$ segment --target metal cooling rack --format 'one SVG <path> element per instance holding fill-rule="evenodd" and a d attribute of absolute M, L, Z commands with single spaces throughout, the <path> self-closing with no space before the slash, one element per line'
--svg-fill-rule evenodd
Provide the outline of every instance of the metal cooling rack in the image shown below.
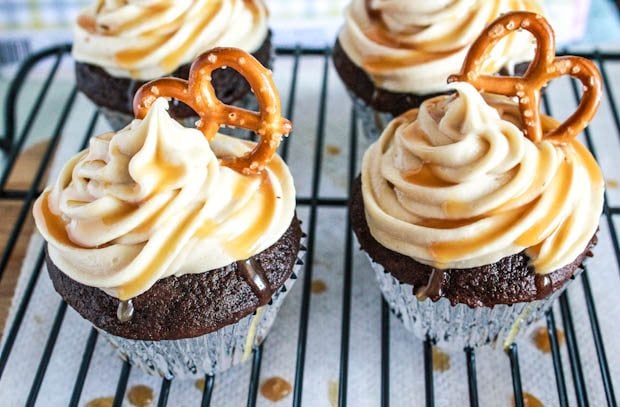
<path fill-rule="evenodd" d="M 0 259 L 0 281 L 4 274 L 33 202 L 41 191 L 40 186 L 76 100 L 77 90 L 74 85 L 63 106 L 56 109 L 57 115 L 45 119 L 54 124 L 50 142 L 39 165 L 30 188 L 26 190 L 7 189 L 7 182 L 18 157 L 31 136 L 31 132 L 63 60 L 69 58 L 70 44 L 50 48 L 32 55 L 22 64 L 8 90 L 4 114 L 5 132 L 0 141 L 6 164 L 0 175 L 0 201 L 21 201 L 22 206 Z M 346 208 L 347 197 L 324 196 L 321 192 L 322 166 L 324 160 L 326 103 L 328 96 L 329 49 L 286 48 L 277 50 L 278 58 L 290 58 L 292 69 L 285 113 L 289 119 L 296 120 L 295 104 L 300 61 L 307 57 L 322 58 L 322 75 L 314 151 L 316 155 L 311 170 L 310 194 L 297 197 L 298 207 L 308 212 L 306 228 L 308 235 L 306 264 L 301 287 L 302 292 L 292 402 L 293 407 L 301 406 L 305 375 L 311 374 L 306 368 L 308 321 L 311 310 L 310 289 L 317 256 L 315 252 L 319 208 Z M 556 318 L 553 310 L 546 317 L 559 405 L 569 406 L 569 392 L 574 392 L 576 406 L 589 406 L 588 388 L 584 375 L 579 347 L 567 294 L 559 299 L 559 311 L 565 335 L 571 375 L 565 374 L 556 329 Z M 350 361 L 351 335 L 353 252 L 356 246 L 347 220 L 343 268 L 336 271 L 342 275 L 342 309 L 336 310 L 341 316 L 338 406 L 347 406 Z M 578 279 L 584 293 L 601 380 L 597 385 L 603 388 L 607 405 L 616 407 L 617 403 L 589 276 L 587 269 Z M 43 266 L 44 254 L 42 248 L 19 303 L 12 324 L 5 333 L 5 342 L 0 354 L 0 382 L 6 367 Z M 67 304 L 61 301 L 57 309 L 33 381 L 24 385 L 30 388 L 26 405 L 33 405 L 42 398 L 40 390 L 64 320 Z M 380 371 L 380 405 L 390 406 L 390 310 L 383 301 L 381 310 Z M 609 137 L 620 137 L 620 117 L 607 65 L 620 62 L 620 53 L 593 52 L 581 55 L 596 61 L 604 77 L 605 91 L 613 126 Z M 34 102 L 22 123 L 17 124 L 16 111 L 17 101 L 34 68 L 42 68 L 43 64 L 48 71 Z M 97 341 L 97 331 L 91 327 L 74 382 L 69 405 L 78 406 Z M 348 139 L 348 162 L 341 163 L 348 168 L 348 186 L 356 176 L 360 143 L 355 112 L 351 110 L 343 115 L 350 128 L 339 136 Z M 426 340 L 423 347 L 423 371 L 426 406 L 435 406 L 435 393 L 432 352 L 433 344 Z M 515 406 L 524 407 L 524 401 L 519 362 L 519 347 L 514 343 L 506 353 L 510 364 Z M 246 405 L 256 406 L 263 355 L 263 345 L 253 351 Z M 462 380 L 467 382 L 470 406 L 479 406 L 475 349 L 464 349 L 467 373 Z M 604 214 L 615 256 L 615 267 L 620 271 L 620 245 L 613 217 L 620 214 L 620 207 L 611 205 L 606 197 Z M 124 398 L 131 369 L 128 363 L 119 361 L 122 365 L 117 381 L 114 405 L 120 407 Z M 218 377 L 207 376 L 200 405 L 209 406 Z M 156 405 L 165 406 L 174 381 L 162 380 Z M 82 145 L 93 135 L 100 113 L 95 111 L 89 119 Z M 586 145 L 596 157 L 597 152 L 588 128 L 584 133 Z M 581 93 L 574 81 L 569 86 L 577 101 Z M 289 156 L 289 143 L 285 141 L 280 152 L 285 159 Z M 551 104 L 546 93 L 543 107 L 551 114 Z"/>

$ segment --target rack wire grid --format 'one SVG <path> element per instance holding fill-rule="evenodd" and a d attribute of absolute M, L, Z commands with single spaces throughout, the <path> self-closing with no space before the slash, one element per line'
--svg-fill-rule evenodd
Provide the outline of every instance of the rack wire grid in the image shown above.
<path fill-rule="evenodd" d="M 340 308 L 330 309 L 340 326 L 337 362 L 337 405 L 347 406 L 353 392 L 364 389 L 351 389 L 352 360 L 363 355 L 354 355 L 351 348 L 356 338 L 351 329 L 353 291 L 358 269 L 354 256 L 357 246 L 349 226 L 347 208 L 348 190 L 357 173 L 361 155 L 369 142 L 360 136 L 355 111 L 349 105 L 328 107 L 334 74 L 330 65 L 330 49 L 306 49 L 299 47 L 277 49 L 277 61 L 284 63 L 284 72 L 275 76 L 282 91 L 283 111 L 290 120 L 314 122 L 314 135 L 294 133 L 281 147 L 281 156 L 289 158 L 291 145 L 302 139 L 305 150 L 298 162 L 292 162 L 293 176 L 309 181 L 299 187 L 297 202 L 308 234 L 306 263 L 302 279 L 294 290 L 300 298 L 299 313 L 296 340 L 292 353 L 284 356 L 294 363 L 293 393 L 287 402 L 297 407 L 304 401 L 304 383 L 313 373 L 307 369 L 309 322 L 312 312 L 311 285 L 315 268 L 324 259 L 316 246 L 322 241 L 318 227 L 325 210 L 337 210 L 343 221 L 341 257 L 334 260 L 333 275 L 339 282 L 331 294 L 337 297 Z M 83 124 L 83 147 L 103 121 L 93 106 L 90 118 L 69 117 L 79 95 L 73 84 L 62 106 L 53 106 L 54 115 L 41 115 L 64 58 L 69 61 L 70 44 L 50 48 L 31 55 L 19 68 L 7 91 L 4 115 L 5 129 L 0 145 L 4 151 L 4 165 L 0 180 L 0 201 L 18 201 L 21 207 L 0 258 L 0 280 L 4 275 L 34 201 L 40 193 L 46 171 L 71 119 Z M 608 406 L 617 406 L 613 381 L 619 381 L 611 372 L 619 373 L 608 363 L 603 332 L 607 333 L 606 341 L 618 341 L 617 334 L 601 325 L 591 283 L 598 276 L 587 269 L 545 317 L 551 353 L 540 360 L 541 366 L 552 364 L 554 374 L 557 405 L 589 406 L 593 392 L 600 392 Z M 380 384 L 372 397 L 382 406 L 389 406 L 395 392 L 390 368 L 402 358 L 414 361 L 409 355 L 396 355 L 391 336 L 396 328 L 395 319 L 376 289 L 376 296 L 369 300 L 379 308 L 380 322 L 377 332 L 380 359 L 375 374 Z M 44 252 L 41 246 L 33 270 L 22 270 L 29 275 L 19 302 L 14 304 L 12 324 L 7 326 L 0 356 L 0 382 L 10 366 L 17 370 L 19 363 L 9 363 L 29 306 L 33 301 L 44 264 Z M 47 375 L 56 374 L 48 369 L 62 329 L 68 305 L 60 299 L 42 349 L 32 349 L 40 358 L 36 370 L 25 376 L 23 386 L 28 389 L 25 405 L 45 404 L 41 388 Z M 24 190 L 7 189 L 7 182 L 19 156 L 32 136 L 35 121 L 42 121 L 53 128 L 50 141 L 39 164 L 30 187 Z M 620 116 L 612 84 L 620 59 L 620 53 L 594 52 L 578 54 L 596 61 L 605 80 L 604 118 L 610 125 L 606 134 L 599 135 L 620 149 Z M 582 360 L 583 343 L 576 333 L 569 296 L 582 289 L 592 334 L 586 345 L 594 347 L 600 373 L 594 380 L 585 380 Z M 72 383 L 68 404 L 73 407 L 84 401 L 81 397 L 96 349 L 107 345 L 98 340 L 97 331 L 91 327 L 84 343 L 79 368 L 65 375 Z M 616 223 L 620 207 L 612 204 L 620 199 L 620 193 L 609 189 L 606 196 L 601 229 L 605 228 L 604 244 L 613 246 L 613 278 L 617 278 L 620 267 L 620 248 Z M 410 402 L 428 406 L 436 405 L 436 378 L 433 367 L 433 343 L 417 341 L 423 355 L 423 364 L 415 371 L 424 381 L 424 392 Z M 495 357 L 508 359 L 515 406 L 524 407 L 524 399 L 518 341 L 505 352 L 497 351 Z M 252 353 L 247 383 L 247 406 L 257 405 L 263 356 L 270 343 L 268 339 Z M 461 379 L 466 385 L 470 406 L 480 405 L 476 365 L 477 349 L 463 349 L 467 372 Z M 574 81 L 567 79 L 553 84 L 544 96 L 544 109 L 550 114 L 555 106 L 576 105 L 561 96 L 560 103 L 551 103 L 559 89 L 578 101 L 581 92 Z M 42 70 L 43 65 L 47 71 L 36 94 L 18 120 L 17 110 L 18 100 L 34 69 Z M 311 60 L 319 82 L 310 84 L 317 99 L 312 109 L 302 102 L 310 96 L 299 93 L 300 65 Z M 132 367 L 119 359 L 120 366 L 115 391 L 114 406 L 122 405 Z M 325 194 L 322 182 L 336 168 L 342 168 L 345 182 L 336 193 Z M 209 407 L 220 376 L 206 376 L 200 405 Z M 157 395 L 157 405 L 165 406 L 176 382 L 162 379 Z M 597 157 L 597 140 L 587 128 L 582 137 L 590 151 Z M 327 135 L 326 114 L 339 116 L 341 125 Z M 343 154 L 336 157 L 326 151 L 326 138 L 343 148 Z M 562 349 L 555 326 L 564 328 L 567 345 Z M 604 170 L 615 171 L 614 154 L 602 163 Z M 295 110 L 300 102 L 304 111 Z M 344 89 L 338 86 L 336 91 L 344 93 Z M 557 312 L 561 322 L 556 322 Z"/>

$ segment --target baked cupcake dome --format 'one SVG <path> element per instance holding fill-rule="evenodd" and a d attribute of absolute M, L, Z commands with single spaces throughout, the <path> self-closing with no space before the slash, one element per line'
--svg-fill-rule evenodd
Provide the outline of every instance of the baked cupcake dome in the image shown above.
<path fill-rule="evenodd" d="M 593 63 L 578 57 L 555 57 L 552 31 L 547 22 L 535 13 L 508 13 L 491 24 L 473 45 L 460 73 L 451 77 L 450 81 L 467 81 L 452 85 L 458 94 L 435 97 L 395 119 L 365 154 L 361 175 L 352 192 L 351 213 L 354 232 L 373 263 L 384 295 L 392 307 L 418 335 L 470 347 L 494 340 L 520 320 L 527 322 L 540 316 L 578 271 L 594 245 L 603 203 L 604 182 L 600 169 L 587 149 L 574 138 L 594 116 L 600 100 L 601 79 Z M 538 40 L 538 52 L 524 77 L 499 77 L 482 74 L 478 69 L 490 50 L 506 33 L 520 28 L 530 30 Z M 577 111 L 562 124 L 539 113 L 540 90 L 548 81 L 562 75 L 572 75 L 584 84 L 584 95 Z M 480 94 L 478 88 L 490 93 Z"/>
<path fill-rule="evenodd" d="M 362 0 L 353 0 L 345 14 L 345 23 L 334 46 L 333 59 L 337 72 L 351 93 L 375 111 L 390 113 L 395 116 L 420 105 L 424 100 L 450 91 L 444 79 L 459 69 L 470 46 L 484 27 L 501 14 L 516 10 L 542 11 L 537 1 L 529 0 L 514 2 L 502 0 L 487 1 L 469 0 L 455 0 L 447 2 L 405 1 L 370 2 Z M 486 63 L 484 72 L 522 73 L 533 56 L 534 49 L 527 34 L 517 33 L 500 45 Z"/>
<path fill-rule="evenodd" d="M 264 339 L 288 290 L 297 277 L 302 234 L 295 212 L 295 187 L 286 163 L 274 153 L 282 137 L 290 131 L 291 123 L 281 117 L 279 98 L 269 71 L 247 53 L 237 49 L 215 49 L 200 57 L 192 66 L 189 82 L 169 77 L 153 81 L 137 92 L 135 103 L 136 120 L 119 132 L 102 134 L 91 139 L 89 147 L 66 163 L 54 185 L 46 189 L 33 208 L 36 224 L 46 240 L 48 270 L 56 289 L 70 305 L 102 331 L 126 358 L 149 372 L 167 377 L 200 373 L 214 374 L 238 362 Z M 209 81 L 210 73 L 224 65 L 239 71 L 256 90 L 261 112 L 251 112 L 219 102 Z M 200 118 L 197 129 L 185 128 L 169 116 L 167 97 L 175 97 L 193 108 Z M 223 124 L 244 126 L 259 133 L 260 143 L 252 143 L 216 133 Z M 178 348 L 190 350 L 178 354 Z"/>
<path fill-rule="evenodd" d="M 116 112 L 127 117 L 133 114 L 132 105 L 133 95 L 145 82 L 164 76 L 171 76 L 187 79 L 191 62 L 202 52 L 218 46 L 228 46 L 240 48 L 250 53 L 265 66 L 270 67 L 272 54 L 271 36 L 267 23 L 267 9 L 261 0 L 244 1 L 236 0 L 213 2 L 208 0 L 167 2 L 157 0 L 149 2 L 98 2 L 81 13 L 74 27 L 74 44 L 72 53 L 76 61 L 75 67 L 77 86 L 93 102 L 107 111 Z M 228 104 L 241 101 L 250 92 L 250 87 L 243 77 L 233 70 L 220 70 L 213 73 L 213 82 L 219 99 Z M 175 102 L 170 108 L 170 115 L 179 119 L 195 117 L 194 112 L 186 106 Z M 114 126 L 117 130 L 128 123 L 127 119 Z"/>

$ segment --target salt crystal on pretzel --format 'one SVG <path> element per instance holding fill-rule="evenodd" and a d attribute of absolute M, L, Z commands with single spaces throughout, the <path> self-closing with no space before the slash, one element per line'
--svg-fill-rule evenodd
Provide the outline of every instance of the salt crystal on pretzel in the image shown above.
<path fill-rule="evenodd" d="M 574 56 L 556 57 L 555 50 L 555 37 L 552 27 L 542 16 L 530 12 L 519 11 L 508 13 L 498 18 L 486 28 L 472 45 L 465 59 L 460 73 L 449 77 L 447 82 L 464 81 L 476 87 L 479 91 L 517 97 L 524 124 L 523 132 L 534 142 L 539 142 L 544 139 L 556 144 L 565 144 L 580 133 L 592 119 L 599 106 L 602 92 L 602 83 L 600 74 L 594 63 L 584 58 Z M 483 59 L 489 55 L 491 49 L 503 38 L 512 32 L 521 29 L 525 29 L 533 34 L 537 42 L 536 54 L 523 77 L 482 75 L 480 71 Z M 541 122 L 540 105 L 540 91 L 549 81 L 567 74 L 577 79 L 582 83 L 584 91 L 578 108 L 569 118 L 556 128 L 543 133 Z"/>
<path fill-rule="evenodd" d="M 221 160 L 222 164 L 246 175 L 252 175 L 260 173 L 273 157 L 281 141 L 292 129 L 291 122 L 282 117 L 279 95 L 272 78 L 271 72 L 260 64 L 253 56 L 239 49 L 233 48 L 216 48 L 198 57 L 192 64 L 188 80 L 176 78 L 162 78 L 147 83 L 138 89 L 133 102 L 134 113 L 137 119 L 143 119 L 157 97 L 167 97 L 177 99 L 192 108 L 200 118 L 196 123 L 197 128 L 202 131 L 206 138 L 211 141 L 221 126 L 229 126 L 251 130 L 259 135 L 260 140 L 252 151 L 241 157 L 226 157 Z M 229 67 L 236 70 L 247 80 L 257 99 L 260 113 L 222 103 L 217 97 L 210 76 L 215 69 Z"/>

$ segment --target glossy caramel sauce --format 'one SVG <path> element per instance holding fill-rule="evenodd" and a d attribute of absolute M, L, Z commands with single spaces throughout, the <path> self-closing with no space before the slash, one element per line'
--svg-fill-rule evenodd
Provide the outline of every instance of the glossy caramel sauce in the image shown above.
<path fill-rule="evenodd" d="M 327 291 L 327 285 L 323 280 L 319 279 L 316 279 L 312 281 L 311 288 L 311 292 L 314 294 L 321 294 Z"/>
<path fill-rule="evenodd" d="M 530 393 L 524 391 L 523 396 L 523 403 L 524 407 L 544 407 L 543 403 L 536 397 Z"/>
<path fill-rule="evenodd" d="M 431 166 L 427 165 L 423 165 L 418 168 L 414 170 L 408 171 L 401 174 L 404 179 L 408 182 L 419 186 L 437 188 L 443 188 L 453 186 L 454 184 L 450 182 L 444 180 L 438 177 L 434 174 Z"/>
<path fill-rule="evenodd" d="M 450 356 L 435 346 L 432 349 L 433 370 L 437 372 L 443 372 L 447 371 L 450 367 Z"/>
<path fill-rule="evenodd" d="M 532 336 L 532 340 L 537 349 L 544 353 L 551 353 L 551 341 L 550 343 L 547 327 L 539 327 L 533 332 Z M 563 331 L 559 329 L 556 330 L 556 335 L 558 343 L 558 346 L 562 346 L 565 339 Z"/>
<path fill-rule="evenodd" d="M 101 397 L 92 400 L 86 403 L 84 407 L 112 407 L 114 403 L 114 397 Z"/>
<path fill-rule="evenodd" d="M 47 191 L 41 198 L 41 205 L 42 219 L 45 223 L 48 231 L 53 238 L 62 244 L 73 247 L 77 247 L 69 238 L 66 230 L 66 226 L 60 217 L 51 212 L 49 205 L 50 194 Z"/>
<path fill-rule="evenodd" d="M 292 385 L 286 380 L 280 377 L 276 376 L 265 380 L 261 386 L 260 391 L 263 397 L 273 402 L 276 402 L 281 400 L 288 396 L 292 391 Z"/>
<path fill-rule="evenodd" d="M 607 179 L 606 182 L 606 187 L 612 189 L 618 189 L 620 186 L 620 182 L 614 179 Z"/>
<path fill-rule="evenodd" d="M 203 392 L 205 388 L 205 379 L 197 379 L 194 384 L 195 388 L 201 392 Z"/>
<path fill-rule="evenodd" d="M 153 389 L 145 385 L 135 385 L 130 388 L 127 393 L 127 398 L 132 405 L 136 407 L 147 407 L 151 406 L 154 399 L 154 394 Z"/>
<path fill-rule="evenodd" d="M 96 22 L 94 18 L 90 16 L 82 14 L 83 15 L 79 15 L 77 19 L 77 23 L 81 28 L 90 33 L 96 33 L 97 31 Z"/>

